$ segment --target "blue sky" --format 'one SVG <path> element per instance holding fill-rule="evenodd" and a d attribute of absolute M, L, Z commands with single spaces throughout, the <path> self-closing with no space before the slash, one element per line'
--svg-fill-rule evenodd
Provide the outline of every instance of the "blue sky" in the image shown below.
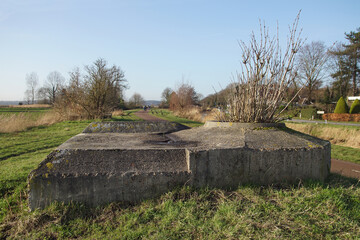
<path fill-rule="evenodd" d="M 60 71 L 67 80 L 68 72 L 75 68 L 90 64 L 100 57 L 106 59 L 109 64 L 120 66 L 124 72 L 130 88 L 125 92 L 128 98 L 135 92 L 140 93 L 146 100 L 160 100 L 162 91 L 167 87 L 173 88 L 184 79 L 190 82 L 198 92 L 206 96 L 230 83 L 232 74 L 240 69 L 239 61 L 241 56 L 238 40 L 248 42 L 251 31 L 258 31 L 259 19 L 264 20 L 271 33 L 275 34 L 277 22 L 279 26 L 281 42 L 286 42 L 288 27 L 293 21 L 300 9 L 302 10 L 299 27 L 303 28 L 302 37 L 307 39 L 307 43 L 314 41 L 324 41 L 328 46 L 337 41 L 344 41 L 344 33 L 356 30 L 360 25 L 360 0 L 324 1 L 284 1 L 176 0 L 121 0 L 117 1 L 103 0 L 0 0 L 0 100 L 22 100 L 26 89 L 25 78 L 27 73 L 36 72 L 39 76 L 41 86 L 51 71 Z"/>

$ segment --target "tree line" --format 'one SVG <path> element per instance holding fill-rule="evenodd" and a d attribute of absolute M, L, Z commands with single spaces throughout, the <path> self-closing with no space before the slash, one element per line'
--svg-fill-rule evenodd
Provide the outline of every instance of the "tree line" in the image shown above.
<path fill-rule="evenodd" d="M 297 94 L 295 101 L 301 104 L 308 104 L 321 103 L 325 104 L 334 103 L 341 97 L 345 98 L 348 96 L 356 96 L 359 94 L 360 70 L 359 66 L 360 50 L 360 27 L 356 30 L 345 34 L 346 43 L 339 43 L 332 46 L 328 47 L 321 41 L 316 41 L 303 45 L 300 49 L 295 59 L 294 68 L 295 76 L 289 86 L 284 97 L 285 101 L 289 100 Z M 224 89 L 216 93 L 211 94 L 202 100 L 202 105 L 206 107 L 213 107 L 226 106 L 230 94 L 234 93 L 231 90 L 235 83 L 231 83 Z"/>
<path fill-rule="evenodd" d="M 78 118 L 102 118 L 116 108 L 121 108 L 124 104 L 124 91 L 128 86 L 124 73 L 119 66 L 109 66 L 106 60 L 99 58 L 92 64 L 84 67 L 82 72 L 78 67 L 69 73 L 70 79 L 66 82 L 64 77 L 60 73 L 56 71 L 49 73 L 42 87 L 37 88 L 39 79 L 36 73 L 34 72 L 26 76 L 27 89 L 25 93 L 25 100 L 29 103 L 33 103 L 37 100 L 38 103 L 44 103 L 53 105 L 54 109 L 60 113 L 63 117 Z"/>

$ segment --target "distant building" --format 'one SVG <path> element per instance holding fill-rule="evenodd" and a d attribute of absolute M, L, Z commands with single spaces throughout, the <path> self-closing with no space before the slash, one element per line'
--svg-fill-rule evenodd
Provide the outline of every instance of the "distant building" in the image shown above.
<path fill-rule="evenodd" d="M 350 96 L 352 97 L 348 97 L 348 101 L 355 101 L 356 99 L 360 100 L 360 96 Z"/>

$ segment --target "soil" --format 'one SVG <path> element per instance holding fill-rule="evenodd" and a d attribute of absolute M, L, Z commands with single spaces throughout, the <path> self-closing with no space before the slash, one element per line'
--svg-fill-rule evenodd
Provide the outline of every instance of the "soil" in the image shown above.
<path fill-rule="evenodd" d="M 147 121 L 166 121 L 166 120 L 159 118 L 149 114 L 147 111 L 142 110 L 142 111 L 135 112 L 134 114 L 138 117 L 143 119 Z"/>
<path fill-rule="evenodd" d="M 353 178 L 360 179 L 360 165 L 355 163 L 345 161 L 334 159 L 332 159 L 331 162 L 331 172 L 334 173 L 340 174 L 340 175 Z"/>
<path fill-rule="evenodd" d="M 335 159 L 331 159 L 331 170 L 329 170 L 333 173 L 339 174 L 343 176 L 348 177 L 359 179 L 360 179 L 360 164 L 353 163 L 339 160 Z M 167 121 L 151 115 L 146 111 L 139 111 L 135 113 L 135 115 L 147 121 Z"/>

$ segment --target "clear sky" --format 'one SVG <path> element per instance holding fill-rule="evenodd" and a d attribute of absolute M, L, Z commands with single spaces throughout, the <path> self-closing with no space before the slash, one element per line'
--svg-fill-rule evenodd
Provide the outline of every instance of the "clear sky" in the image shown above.
<path fill-rule="evenodd" d="M 279 25 L 281 41 L 285 42 L 288 28 L 301 8 L 300 26 L 303 30 L 302 37 L 307 39 L 307 43 L 314 41 L 323 41 L 328 46 L 337 41 L 344 41 L 344 33 L 356 30 L 360 25 L 360 0 L 354 0 L 303 0 L 299 1 L 255 0 L 251 1 L 229 0 L 105 0 L 0 0 L 0 100 L 23 100 L 26 88 L 25 77 L 27 73 L 36 72 L 39 76 L 41 85 L 51 71 L 59 71 L 68 80 L 68 72 L 75 68 L 90 64 L 100 57 L 106 59 L 109 64 L 120 66 L 124 72 L 130 88 L 126 92 L 127 99 L 135 92 L 139 93 L 147 100 L 160 100 L 162 91 L 167 87 L 174 88 L 183 78 L 191 83 L 197 91 L 205 96 L 214 92 L 213 88 L 219 90 L 231 82 L 231 75 L 240 69 L 239 61 L 241 56 L 238 40 L 248 42 L 251 31 L 258 31 L 259 19 L 264 20 L 271 33 L 275 33 L 277 22 Z"/>

